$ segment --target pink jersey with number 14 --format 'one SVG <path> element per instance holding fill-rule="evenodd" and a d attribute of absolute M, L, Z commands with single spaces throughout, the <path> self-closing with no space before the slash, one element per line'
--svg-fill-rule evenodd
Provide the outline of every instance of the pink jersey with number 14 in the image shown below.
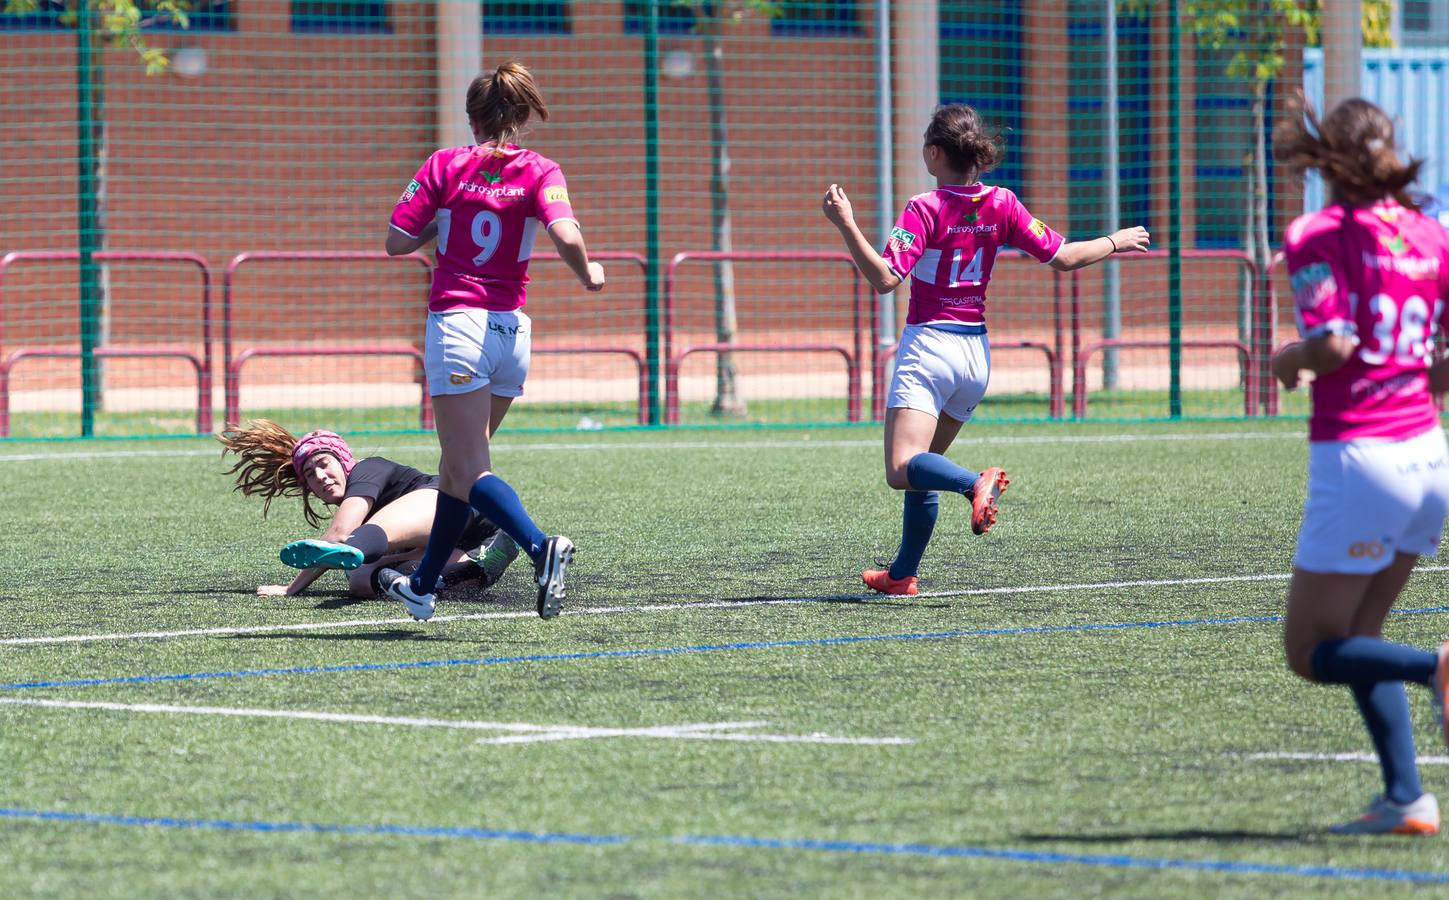
<path fill-rule="evenodd" d="M 1064 242 L 1062 236 L 1031 215 L 1014 193 L 1007 189 L 978 183 L 964 186 L 943 186 L 912 198 L 901 214 L 882 254 L 898 278 L 912 277 L 907 324 L 938 322 L 985 325 L 986 292 L 998 250 L 1003 246 L 1017 247 L 1044 264 L 1052 260 Z"/>
<path fill-rule="evenodd" d="M 1286 231 L 1286 255 L 1300 334 L 1307 339 L 1331 333 L 1357 336 L 1358 346 L 1343 367 L 1315 379 L 1311 387 L 1310 441 L 1341 441 L 1362 438 L 1407 439 L 1437 426 L 1438 416 L 1430 396 L 1427 376 L 1435 326 L 1445 327 L 1445 301 L 1449 296 L 1449 234 L 1435 221 L 1388 199 L 1371 207 L 1349 208 L 1338 204 L 1296 219 Z"/>
<path fill-rule="evenodd" d="M 434 312 L 468 307 L 511 312 L 526 303 L 527 268 L 540 223 L 546 228 L 560 221 L 574 221 L 563 174 L 556 163 L 532 151 L 509 145 L 499 150 L 491 146 L 467 146 L 438 150 L 424 163 L 398 200 L 390 220 L 391 226 L 415 239 L 436 218 L 438 228 L 435 266 L 428 308 Z"/>

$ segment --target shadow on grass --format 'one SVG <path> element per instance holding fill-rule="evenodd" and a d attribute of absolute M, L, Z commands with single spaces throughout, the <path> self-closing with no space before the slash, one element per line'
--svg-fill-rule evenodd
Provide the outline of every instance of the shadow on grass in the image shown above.
<path fill-rule="evenodd" d="M 605 598 L 588 603 L 572 596 L 566 603 L 564 615 L 571 611 L 586 611 L 593 607 L 605 607 L 613 609 L 647 608 L 658 604 L 685 609 L 692 605 L 715 609 L 714 604 L 730 604 L 745 608 L 755 605 L 779 604 L 783 600 L 832 605 L 904 609 L 942 610 L 951 608 L 950 603 L 900 599 L 886 596 L 872 597 L 860 595 L 832 595 L 787 597 L 765 595 L 704 597 L 684 599 L 656 598 L 632 602 L 618 598 Z M 444 590 L 438 599 L 440 613 L 444 606 L 465 605 L 475 612 L 480 607 L 493 608 L 503 613 L 516 608 L 526 610 L 535 607 L 535 597 L 530 594 L 469 593 L 451 594 Z M 362 598 L 343 593 L 337 593 L 309 608 L 320 610 L 345 609 L 363 605 L 398 605 L 389 598 Z"/>
<path fill-rule="evenodd" d="M 601 600 L 593 604 L 572 600 L 565 604 L 564 612 L 587 613 L 592 605 L 626 610 L 633 606 L 646 607 L 664 603 L 685 609 L 696 604 L 704 609 L 718 609 L 710 604 L 722 603 L 737 604 L 741 609 L 778 603 L 786 597 L 774 597 L 757 594 L 749 597 L 699 597 L 689 600 L 641 600 L 634 603 L 620 603 L 616 600 Z M 438 608 L 461 606 L 472 612 L 484 609 L 505 613 L 532 609 L 535 604 L 532 594 L 466 593 L 450 594 L 444 590 L 438 597 Z M 825 594 L 819 597 L 797 597 L 803 603 L 818 603 L 824 606 L 848 606 L 934 610 L 951 609 L 950 603 L 924 603 L 918 600 L 898 600 L 893 597 L 865 597 L 858 594 Z M 401 612 L 396 600 L 385 597 L 357 597 L 344 593 L 333 593 L 318 603 L 311 603 L 307 610 L 366 609 L 381 612 Z M 324 595 L 314 593 L 313 600 Z"/>
<path fill-rule="evenodd" d="M 138 596 L 171 597 L 181 595 L 210 596 L 215 597 L 228 596 L 236 596 L 259 599 L 253 588 L 180 588 L 128 589 L 121 591 L 113 589 L 81 590 L 66 587 L 63 592 L 68 596 L 93 596 L 111 598 L 119 596 Z"/>
<path fill-rule="evenodd" d="M 402 614 L 403 610 L 400 602 L 388 597 L 359 597 L 343 593 L 338 593 L 327 597 L 321 602 L 311 604 L 308 608 L 318 610 L 350 609 L 356 607 L 362 607 L 376 609 L 381 612 L 390 612 Z M 507 597 L 494 594 L 474 594 L 452 595 L 445 592 L 438 596 L 439 611 L 445 605 L 461 604 L 470 607 L 492 607 L 502 609 L 513 604 L 514 599 L 521 605 L 525 599 Z M 531 598 L 527 598 L 531 604 Z"/>
<path fill-rule="evenodd" d="M 359 641 L 376 642 L 425 641 L 431 643 L 478 643 L 474 641 L 465 641 L 443 637 L 427 629 L 415 629 L 396 628 L 372 631 L 327 632 L 251 633 L 226 635 L 228 639 L 239 640 L 259 640 L 298 639 L 332 641 Z"/>
<path fill-rule="evenodd" d="M 1180 842 L 1189 841 L 1206 841 L 1226 843 L 1271 841 L 1282 842 L 1310 842 L 1317 838 L 1322 837 L 1322 833 L 1303 829 L 1282 831 L 1261 831 L 1241 829 L 1170 829 L 1159 831 L 1119 832 L 1057 834 L 1020 834 L 1017 839 L 1024 842 L 1094 844 L 1124 843 L 1140 841 Z"/>

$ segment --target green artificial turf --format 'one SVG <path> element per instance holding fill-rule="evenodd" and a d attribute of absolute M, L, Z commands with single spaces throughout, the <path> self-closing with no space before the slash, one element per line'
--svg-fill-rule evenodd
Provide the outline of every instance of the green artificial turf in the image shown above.
<path fill-rule="evenodd" d="M 1013 480 L 989 535 L 970 535 L 964 500 L 946 496 L 916 598 L 863 596 L 859 569 L 890 559 L 899 536 L 900 498 L 883 484 L 876 428 L 499 435 L 493 460 L 544 529 L 569 534 L 579 546 L 563 617 L 537 620 L 525 560 L 490 591 L 443 595 L 435 623 L 410 623 L 392 601 L 348 599 L 337 575 L 298 598 L 256 598 L 255 586 L 288 580 L 276 550 L 307 531 L 295 502 L 280 501 L 264 521 L 260 503 L 233 494 L 210 439 L 1 444 L 0 753 L 0 895 L 139 896 L 1012 896 L 1377 896 L 1425 890 L 1371 873 L 1449 873 L 1444 840 L 1336 838 L 1321 829 L 1356 812 L 1380 787 L 1373 763 L 1250 759 L 1245 754 L 1371 752 L 1348 692 L 1298 682 L 1282 664 L 1278 621 L 1303 492 L 1306 448 L 1301 421 L 1158 424 L 970 424 L 950 455 L 968 467 L 1004 466 Z M 360 435 L 353 448 L 429 469 L 438 451 L 428 435 Z M 1445 635 L 1445 612 L 1410 612 L 1391 619 L 1388 637 L 1429 647 Z M 1445 572 L 1416 574 L 1399 605 L 1406 609 L 1445 607 Z M 220 714 L 224 710 L 306 711 L 423 720 L 386 724 Z M 1424 692 L 1411 688 L 1422 754 L 1442 755 Z M 188 713 L 14 705 L 15 699 L 209 709 Z M 682 738 L 678 728 L 721 724 L 741 740 Z M 215 677 L 33 687 L 24 684 L 199 674 Z M 1446 788 L 1444 766 L 1424 766 L 1426 789 Z M 503 832 L 377 833 L 378 826 Z M 103 640 L 19 644 L 17 640 L 112 634 Z M 223 633 L 140 638 L 134 633 L 223 629 Z M 436 722 L 505 723 L 509 728 L 447 728 Z M 53 814 L 136 817 L 75 822 Z M 821 736 L 902 743 L 822 743 Z"/>

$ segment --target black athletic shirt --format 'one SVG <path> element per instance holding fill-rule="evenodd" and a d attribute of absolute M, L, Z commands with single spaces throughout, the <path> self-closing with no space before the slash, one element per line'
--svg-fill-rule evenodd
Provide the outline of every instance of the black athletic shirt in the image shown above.
<path fill-rule="evenodd" d="M 364 497 L 374 501 L 368 516 L 368 520 L 380 509 L 406 494 L 419 489 L 437 489 L 438 477 L 381 457 L 368 457 L 357 462 L 347 479 L 344 497 Z M 456 546 L 468 550 L 476 547 L 498 530 L 496 526 L 470 511 L 469 523 Z"/>
<path fill-rule="evenodd" d="M 423 488 L 437 488 L 437 478 L 417 470 L 381 457 L 368 457 L 357 462 L 348 477 L 344 497 L 363 497 L 373 500 L 372 512 L 389 504 L 405 494 Z"/>

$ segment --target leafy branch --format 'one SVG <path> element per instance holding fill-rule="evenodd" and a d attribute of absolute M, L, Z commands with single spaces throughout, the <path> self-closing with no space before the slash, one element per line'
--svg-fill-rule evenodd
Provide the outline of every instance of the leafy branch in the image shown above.
<path fill-rule="evenodd" d="M 162 74 L 170 67 L 170 61 L 165 52 L 147 42 L 144 32 L 146 27 L 164 23 L 173 24 L 183 29 L 189 28 L 191 3 L 187 0 L 155 0 L 143 6 L 132 0 L 89 0 L 89 8 L 100 13 L 100 31 L 112 46 L 129 47 L 137 53 L 148 75 Z M 50 4 L 44 4 L 39 0 L 4 0 L 4 13 L 22 15 L 45 11 L 55 8 Z M 57 18 L 60 24 L 72 28 L 78 26 L 79 9 L 72 1 L 61 8 Z"/>

